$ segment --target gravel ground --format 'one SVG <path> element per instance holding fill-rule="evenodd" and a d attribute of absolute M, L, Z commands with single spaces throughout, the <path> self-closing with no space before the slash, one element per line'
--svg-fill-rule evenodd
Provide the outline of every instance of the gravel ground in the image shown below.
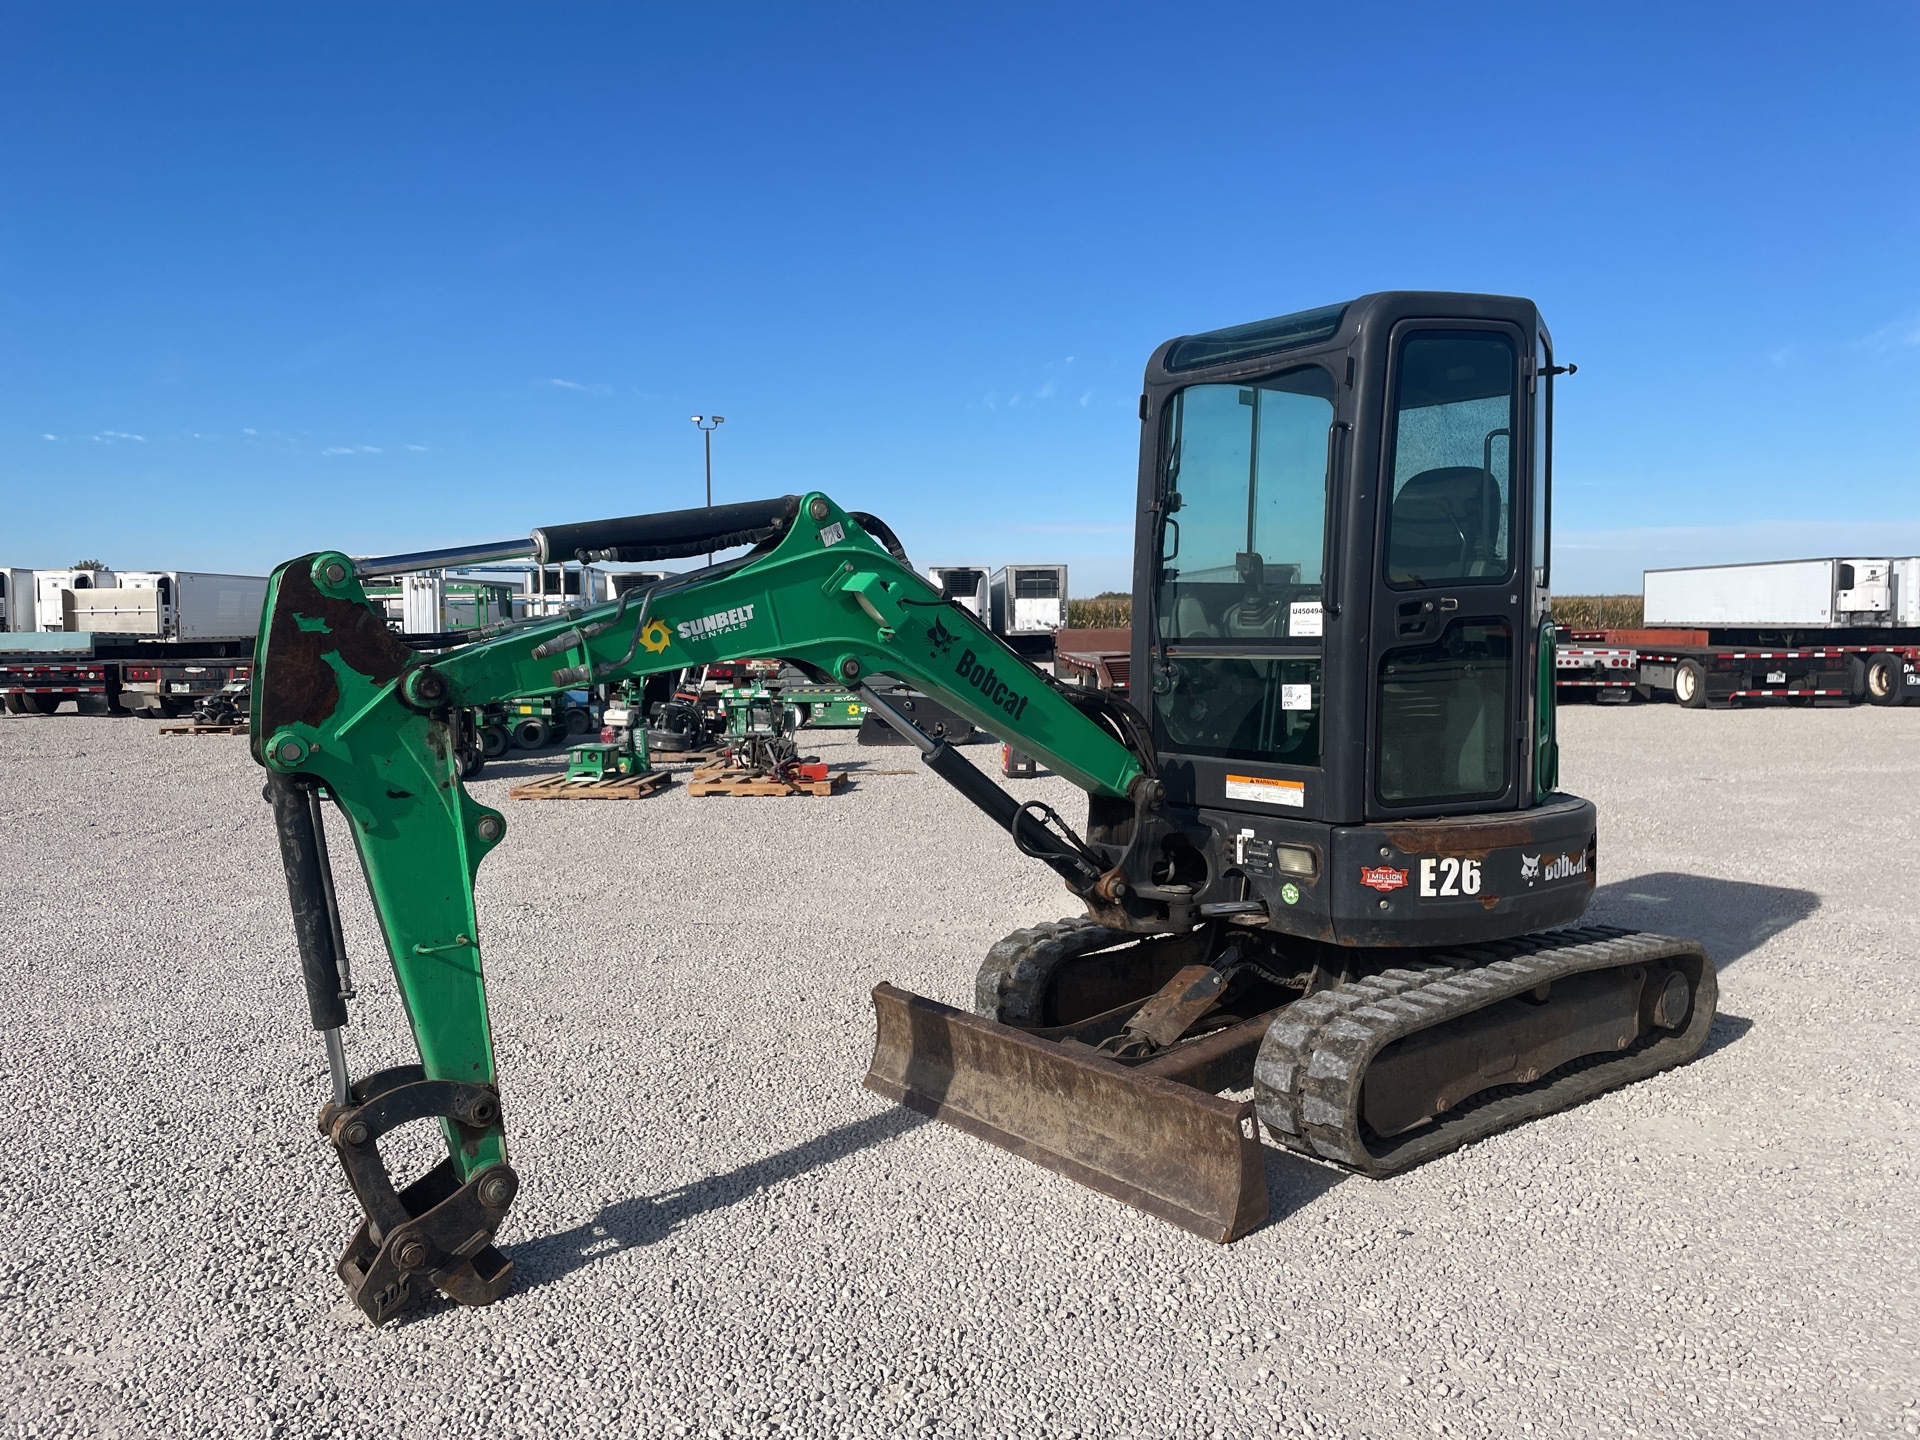
<path fill-rule="evenodd" d="M 481 874 L 480 898 L 507 1115 L 524 1188 L 503 1237 L 520 1283 L 493 1308 L 432 1307 L 377 1333 L 344 1300 L 330 1266 L 354 1219 L 339 1172 L 312 1130 L 327 1085 L 320 1041 L 306 1027 L 277 852 L 244 740 L 160 737 L 142 721 L 66 716 L 0 719 L 0 805 L 12 851 L 0 871 L 0 1139 L 0 1325 L 6 1433 L 87 1436 L 952 1435 L 1696 1436 L 1920 1433 L 1913 888 L 1920 837 L 1920 710 L 1689 712 L 1668 706 L 1564 712 L 1565 781 L 1602 807 L 1601 918 L 1703 937 L 1723 968 L 1722 1017 L 1697 1063 L 1378 1184 L 1270 1151 L 1271 1224 L 1233 1247 L 1214 1247 L 862 1091 L 876 980 L 965 1005 L 979 957 L 1006 930 L 1068 913 L 1060 888 L 900 750 L 862 750 L 835 734 L 814 748 L 863 768 L 835 799 L 691 800 L 680 787 L 638 804 L 509 804 L 508 780 L 554 762 L 522 758 L 490 766 L 478 793 L 509 812 L 510 836 Z M 412 1057 L 362 886 L 342 886 L 365 994 L 348 1039 L 357 1074 Z M 1022 788 L 1067 807 L 1069 787 L 1049 777 Z"/>

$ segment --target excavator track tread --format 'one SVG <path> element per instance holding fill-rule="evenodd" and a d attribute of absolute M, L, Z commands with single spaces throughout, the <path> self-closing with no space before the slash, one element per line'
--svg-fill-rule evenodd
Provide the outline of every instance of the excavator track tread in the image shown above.
<path fill-rule="evenodd" d="M 1103 926 L 1089 917 L 1079 916 L 1022 928 L 992 945 L 976 979 L 974 1014 L 1023 1028 L 1037 1028 L 1048 1021 L 1032 1011 L 1045 994 L 1051 973 L 1059 964 L 1111 944 L 1144 938 Z"/>
<path fill-rule="evenodd" d="M 1704 1043 L 1714 1015 L 1718 988 L 1712 963 L 1697 942 L 1604 926 L 1583 926 L 1497 943 L 1425 953 L 1418 961 L 1324 989 L 1293 1004 L 1270 1026 L 1253 1069 L 1257 1111 L 1275 1143 L 1300 1153 L 1375 1178 L 1390 1175 L 1517 1123 L 1563 1109 L 1692 1059 Z M 1623 1052 L 1581 1056 L 1529 1086 L 1508 1085 L 1482 1092 L 1376 1153 L 1360 1130 L 1360 1099 L 1367 1068 L 1389 1043 L 1563 978 L 1595 970 L 1674 959 L 1693 959 L 1700 967 L 1686 1024 L 1678 1031 L 1654 1032 Z"/>

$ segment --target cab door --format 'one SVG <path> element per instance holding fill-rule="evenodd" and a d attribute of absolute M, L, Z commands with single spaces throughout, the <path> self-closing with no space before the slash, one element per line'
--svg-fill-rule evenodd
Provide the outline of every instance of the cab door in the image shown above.
<path fill-rule="evenodd" d="M 1375 819 L 1513 809 L 1530 799 L 1534 579 L 1526 556 L 1531 547 L 1528 378 L 1533 368 L 1534 326 L 1515 320 L 1403 320 L 1392 328 L 1381 452 L 1371 631 L 1367 811 Z"/>

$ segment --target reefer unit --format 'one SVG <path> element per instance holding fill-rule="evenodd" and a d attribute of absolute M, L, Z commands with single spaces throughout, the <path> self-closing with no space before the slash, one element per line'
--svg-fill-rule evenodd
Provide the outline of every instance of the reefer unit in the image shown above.
<path fill-rule="evenodd" d="M 990 568 L 983 566 L 928 566 L 927 574 L 943 598 L 955 602 L 985 624 L 990 615 L 989 588 Z"/>
<path fill-rule="evenodd" d="M 1051 633 L 1065 627 L 1067 616 L 1067 566 L 1060 564 L 1008 565 L 995 571 L 990 578 L 991 630 L 1004 636 Z"/>
<path fill-rule="evenodd" d="M 34 596 L 33 623 L 36 630 L 42 632 L 62 632 L 77 628 L 64 623 L 74 593 L 99 588 L 110 588 L 116 584 L 114 573 L 108 570 L 62 569 L 60 570 L 34 570 Z"/>

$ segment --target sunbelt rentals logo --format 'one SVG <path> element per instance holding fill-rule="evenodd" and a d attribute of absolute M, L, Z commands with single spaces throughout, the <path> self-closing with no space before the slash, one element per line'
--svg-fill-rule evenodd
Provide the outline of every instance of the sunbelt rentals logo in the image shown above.
<path fill-rule="evenodd" d="M 744 629 L 753 619 L 756 607 L 752 604 L 746 604 L 676 624 L 674 630 L 679 639 L 690 642 Z"/>

